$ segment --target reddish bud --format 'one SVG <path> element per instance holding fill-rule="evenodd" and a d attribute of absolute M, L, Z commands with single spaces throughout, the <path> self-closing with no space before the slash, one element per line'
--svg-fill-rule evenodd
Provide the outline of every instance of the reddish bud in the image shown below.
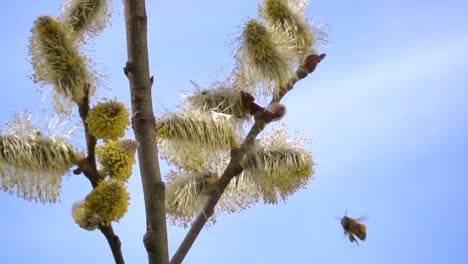
<path fill-rule="evenodd" d="M 307 73 L 310 73 L 314 71 L 319 62 L 325 58 L 326 54 L 320 54 L 322 55 L 315 54 L 311 54 L 307 56 L 304 61 L 304 68 Z"/>
<path fill-rule="evenodd" d="M 241 96 L 242 104 L 245 109 L 249 110 L 249 113 L 253 115 L 257 112 L 259 111 L 263 111 L 264 109 L 264 108 L 256 104 L 254 101 L 255 98 L 250 94 L 246 92 L 242 91 L 241 92 Z"/>
<path fill-rule="evenodd" d="M 279 103 L 272 103 L 266 108 L 263 114 L 263 117 L 266 122 L 278 121 L 284 117 L 286 113 L 286 108 L 283 104 Z"/>
<path fill-rule="evenodd" d="M 252 101 L 253 103 L 255 98 L 254 98 L 251 94 L 244 91 L 239 92 L 241 93 L 241 97 L 242 103 L 244 106 L 244 107 L 251 103 Z"/>

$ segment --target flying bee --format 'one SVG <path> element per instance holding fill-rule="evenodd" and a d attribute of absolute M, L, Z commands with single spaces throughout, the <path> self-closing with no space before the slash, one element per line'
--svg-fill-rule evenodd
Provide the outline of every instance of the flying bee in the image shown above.
<path fill-rule="evenodd" d="M 354 219 L 350 217 L 346 216 L 346 213 L 341 219 L 341 224 L 344 230 L 344 234 L 348 237 L 351 242 L 355 242 L 359 247 L 358 239 L 357 241 L 356 237 L 360 239 L 362 241 L 364 241 L 366 237 L 366 225 L 361 223 L 363 221 L 367 220 L 367 216 L 364 216 Z"/>

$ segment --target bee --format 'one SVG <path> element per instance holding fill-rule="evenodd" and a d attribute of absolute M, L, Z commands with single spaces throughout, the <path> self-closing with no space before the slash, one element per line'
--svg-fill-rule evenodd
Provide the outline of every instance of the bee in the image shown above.
<path fill-rule="evenodd" d="M 357 241 L 356 237 L 363 241 L 366 239 L 366 225 L 361 223 L 363 221 L 367 220 L 367 216 L 364 216 L 354 219 L 350 217 L 346 216 L 346 213 L 341 219 L 341 224 L 344 230 L 344 234 L 348 237 L 351 242 L 355 242 L 359 247 L 358 239 Z"/>

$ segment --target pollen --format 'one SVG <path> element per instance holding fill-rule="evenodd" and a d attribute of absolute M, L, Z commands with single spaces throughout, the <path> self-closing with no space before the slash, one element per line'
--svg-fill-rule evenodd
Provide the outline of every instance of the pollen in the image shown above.
<path fill-rule="evenodd" d="M 99 224 L 105 226 L 110 225 L 112 221 L 117 221 L 121 219 L 125 213 L 126 213 L 129 201 L 129 195 L 122 182 L 113 180 L 105 181 L 101 180 L 98 184 L 96 188 L 91 191 L 91 193 L 86 196 L 84 204 L 86 214 L 95 214 L 99 219 Z"/>
<path fill-rule="evenodd" d="M 86 122 L 91 132 L 96 138 L 116 140 L 120 137 L 124 137 L 126 129 L 130 123 L 129 120 L 129 113 L 125 105 L 115 100 L 111 100 L 106 102 L 100 102 L 95 106 L 91 109 L 86 119 Z"/>
<path fill-rule="evenodd" d="M 99 162 L 103 167 L 103 172 L 111 177 L 111 178 L 116 179 L 123 181 L 127 181 L 132 173 L 132 168 L 135 161 L 135 152 L 137 145 L 136 141 L 132 140 L 121 140 L 119 141 L 111 141 L 105 142 L 103 146 L 96 147 L 96 155 Z"/>
<path fill-rule="evenodd" d="M 360 224 L 360 231 L 362 232 L 366 232 L 366 225 L 362 224 Z"/>

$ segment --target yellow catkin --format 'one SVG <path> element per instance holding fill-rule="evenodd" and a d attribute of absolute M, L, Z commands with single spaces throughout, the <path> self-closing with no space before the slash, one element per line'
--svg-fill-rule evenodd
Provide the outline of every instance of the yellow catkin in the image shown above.
<path fill-rule="evenodd" d="M 35 20 L 29 47 L 31 61 L 34 71 L 33 80 L 43 85 L 50 84 L 53 88 L 53 93 L 54 107 L 58 113 L 66 113 L 70 111 L 72 102 L 80 104 L 85 97 L 93 95 L 95 90 L 94 83 L 94 79 L 89 72 L 87 68 L 87 60 L 79 54 L 76 44 L 70 36 L 69 28 L 65 27 L 57 20 L 50 16 L 41 16 Z"/>
<path fill-rule="evenodd" d="M 95 214 L 98 216 L 100 225 L 106 226 L 110 225 L 112 221 L 117 221 L 121 219 L 127 210 L 129 199 L 129 195 L 122 182 L 114 180 L 105 181 L 101 180 L 98 184 L 85 199 L 85 209 L 87 213 Z"/>
<path fill-rule="evenodd" d="M 111 177 L 111 178 L 126 181 L 128 180 L 132 173 L 132 168 L 135 161 L 135 151 L 137 147 L 136 141 L 132 140 L 122 140 L 118 141 L 111 141 L 105 142 L 103 146 L 96 147 L 96 155 L 98 160 L 103 167 L 103 171 Z"/>
<path fill-rule="evenodd" d="M 119 137 L 123 137 L 125 134 L 125 130 L 130 123 L 129 118 L 129 113 L 125 105 L 115 100 L 111 100 L 106 102 L 100 102 L 95 106 L 91 109 L 86 119 L 86 122 L 89 127 L 90 131 L 96 138 L 117 140 Z"/>

